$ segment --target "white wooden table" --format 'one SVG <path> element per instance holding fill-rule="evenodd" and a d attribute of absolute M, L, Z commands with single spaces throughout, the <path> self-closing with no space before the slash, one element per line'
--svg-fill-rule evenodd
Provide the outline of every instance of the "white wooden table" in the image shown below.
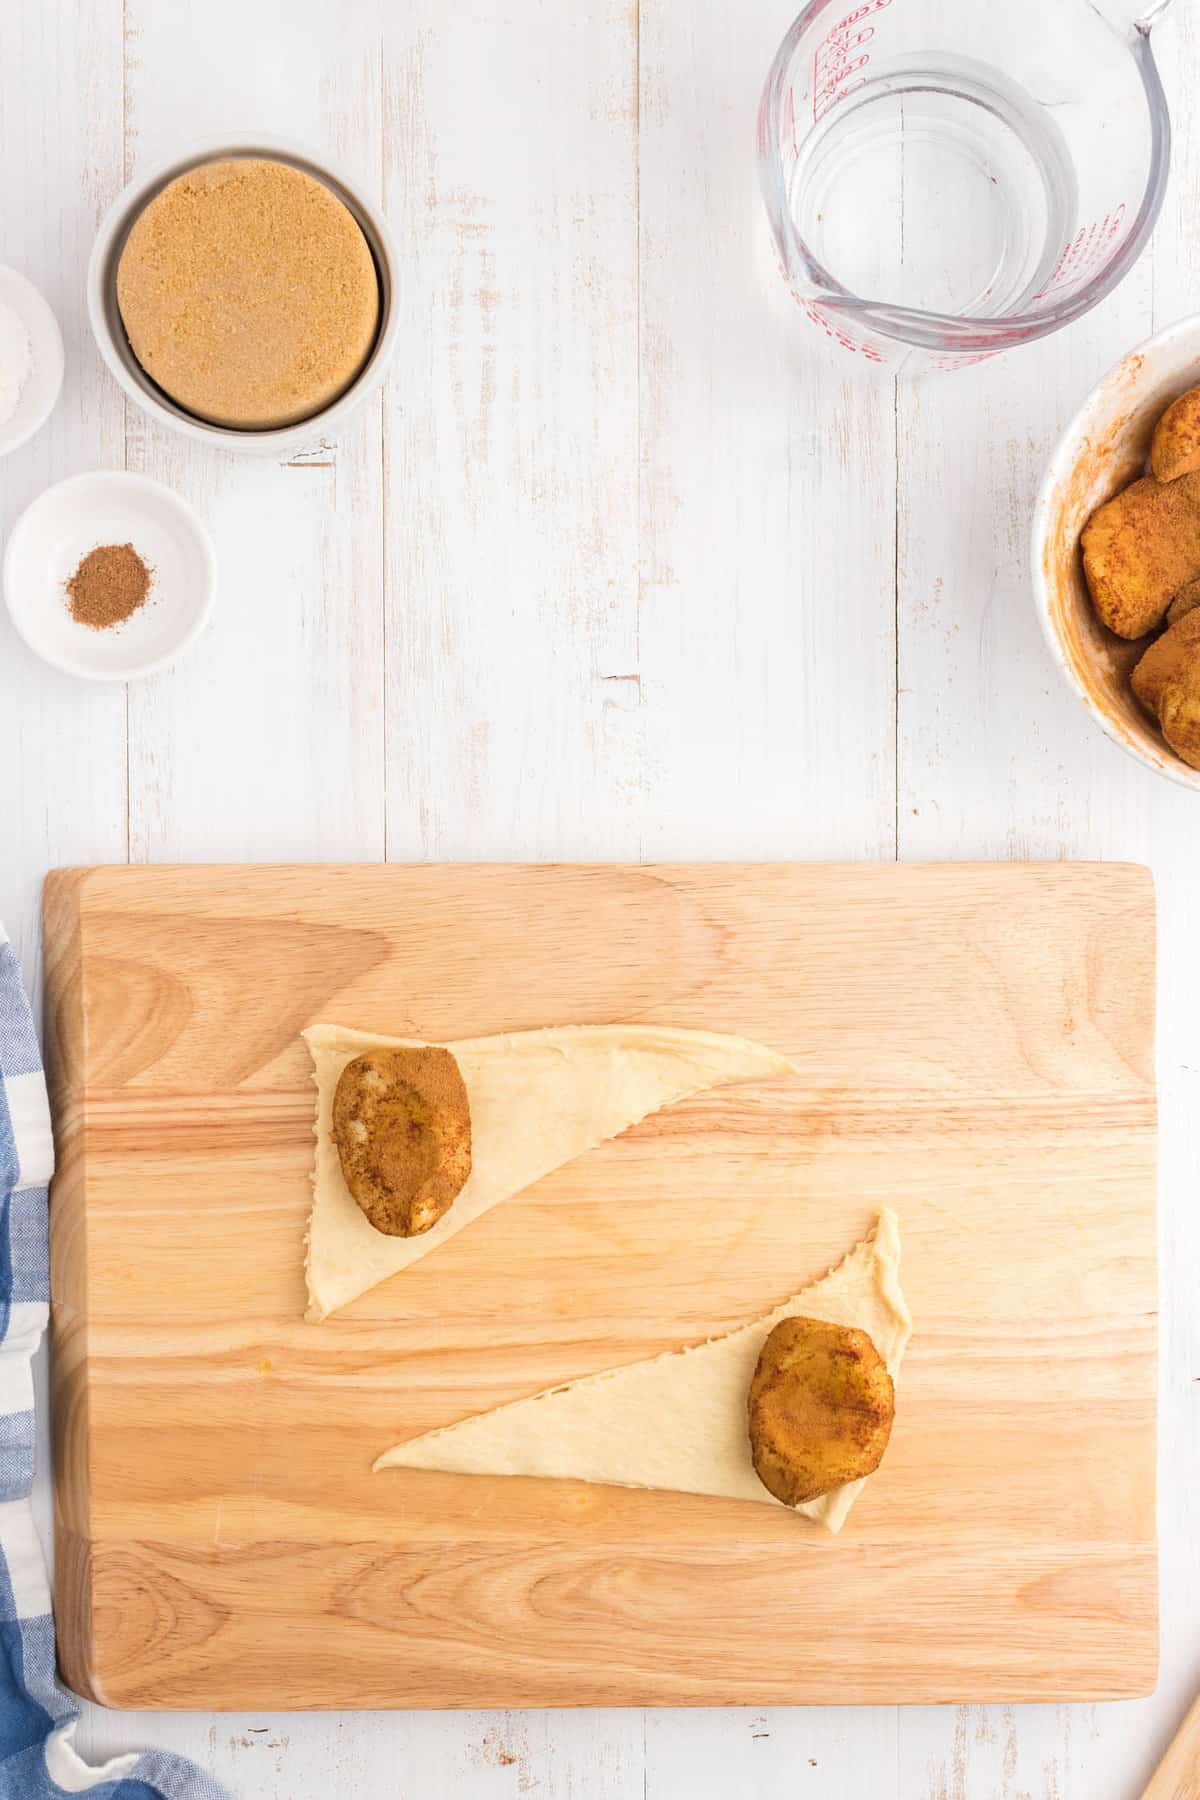
<path fill-rule="evenodd" d="M 0 623 L 0 912 L 37 984 L 39 884 L 50 866 L 117 859 L 1132 858 L 1158 873 L 1161 935 L 1162 1233 L 1161 1501 L 1163 1665 L 1155 1700 L 1103 1707 L 214 1717 L 85 1713 L 79 1743 L 90 1757 L 152 1741 L 194 1754 L 249 1800 L 395 1796 L 410 1800 L 740 1800 L 779 1795 L 836 1800 L 1125 1800 L 1139 1789 L 1200 1680 L 1200 1326 L 1196 1178 L 1200 1109 L 1200 805 L 1144 772 L 1090 726 L 1043 651 L 1026 575 L 1029 505 L 1052 443 L 1087 387 L 1130 344 L 1200 304 L 1200 26 L 1183 0 L 1156 36 L 1178 135 L 1171 189 L 1153 247 L 1113 299 L 1073 329 L 999 362 L 915 386 L 869 379 L 802 321 L 774 272 L 753 184 L 753 121 L 759 85 L 793 0 L 213 0 L 42 0 L 4 9 L 0 63 L 0 256 L 44 286 L 67 335 L 67 388 L 51 424 L 0 468 L 0 532 L 47 482 L 95 465 L 146 470 L 191 497 L 214 530 L 222 574 L 215 626 L 177 672 L 131 688 L 88 688 L 41 667 Z M 82 272 L 99 215 L 127 177 L 191 139 L 247 126 L 323 145 L 379 187 L 401 247 L 402 349 L 387 388 L 341 438 L 281 465 L 198 451 L 148 425 L 102 370 L 85 325 Z"/>

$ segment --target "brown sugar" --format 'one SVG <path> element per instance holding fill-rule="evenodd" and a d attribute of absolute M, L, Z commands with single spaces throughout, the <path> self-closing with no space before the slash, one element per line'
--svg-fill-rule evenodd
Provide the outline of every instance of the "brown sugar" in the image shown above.
<path fill-rule="evenodd" d="M 380 307 L 378 277 L 368 244 L 351 212 L 324 183 L 289 164 L 260 158 L 236 158 L 201 165 L 174 179 L 146 205 L 131 229 L 117 269 L 117 299 L 130 346 L 145 372 L 178 404 L 206 421 L 241 429 L 281 427 L 308 418 L 332 402 L 363 369 L 377 333 Z"/>
<path fill-rule="evenodd" d="M 99 545 L 87 553 L 64 585 L 70 611 L 76 621 L 94 629 L 110 629 L 124 622 L 145 603 L 151 589 L 153 572 L 130 543 L 120 545 Z"/>

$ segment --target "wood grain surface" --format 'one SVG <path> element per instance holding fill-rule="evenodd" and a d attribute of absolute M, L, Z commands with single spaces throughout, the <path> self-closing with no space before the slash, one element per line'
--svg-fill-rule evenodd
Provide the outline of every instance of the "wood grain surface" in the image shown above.
<path fill-rule="evenodd" d="M 59 872 L 46 885 L 47 1034 L 60 1138 L 53 1213 L 59 1649 L 71 1683 L 108 1704 L 195 1707 L 574 1705 L 1114 1697 L 1144 1692 L 1156 1674 L 1153 898 L 1145 871 L 1122 866 L 731 866 L 122 868 Z M 640 1019 L 747 1034 L 796 1059 L 797 1081 L 714 1091 L 672 1108 L 568 1166 L 321 1327 L 303 1323 L 302 1256 L 314 1101 L 299 1026 L 318 1018 L 436 1039 L 549 1023 Z M 886 1200 L 900 1212 L 915 1329 L 890 1454 L 838 1541 L 772 1508 L 576 1485 L 369 1471 L 373 1455 L 401 1438 L 567 1378 L 700 1339 L 770 1307 L 842 1255 Z"/>
<path fill-rule="evenodd" d="M 1142 1800 L 1200 1800 L 1200 1696 L 1193 1703 L 1163 1759 L 1142 1796 Z"/>

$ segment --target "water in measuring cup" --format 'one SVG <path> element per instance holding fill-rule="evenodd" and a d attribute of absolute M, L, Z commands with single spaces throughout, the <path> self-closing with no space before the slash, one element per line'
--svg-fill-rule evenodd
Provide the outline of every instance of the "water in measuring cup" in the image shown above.
<path fill-rule="evenodd" d="M 834 280 L 859 297 L 934 312 L 983 317 L 1017 312 L 1044 286 L 1075 224 L 1076 186 L 1067 147 L 1049 111 L 995 68 L 961 58 L 899 58 L 872 68 L 869 78 L 830 108 L 801 140 L 788 189 L 792 216 L 808 248 Z"/>

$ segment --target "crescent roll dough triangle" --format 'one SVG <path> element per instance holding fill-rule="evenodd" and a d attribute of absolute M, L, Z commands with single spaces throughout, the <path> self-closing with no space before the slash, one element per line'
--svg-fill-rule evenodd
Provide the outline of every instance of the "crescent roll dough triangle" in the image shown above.
<path fill-rule="evenodd" d="M 428 1433 L 393 1448 L 379 1458 L 374 1469 L 401 1467 L 462 1473 L 572 1478 L 600 1484 L 671 1490 L 780 1505 L 753 1472 L 747 1422 L 747 1394 L 765 1338 L 781 1319 L 796 1314 L 866 1330 L 896 1381 L 912 1324 L 899 1281 L 900 1243 L 897 1216 L 885 1208 L 871 1232 L 830 1272 L 756 1321 L 704 1343 L 578 1380 Z M 844 1485 L 793 1509 L 838 1532 L 867 1477 Z"/>
<path fill-rule="evenodd" d="M 494 1206 L 664 1106 L 712 1086 L 793 1074 L 789 1060 L 758 1044 L 736 1037 L 655 1026 L 570 1026 L 454 1041 L 446 1045 L 458 1062 L 470 1104 L 473 1170 L 451 1207 L 427 1233 L 408 1238 L 385 1236 L 369 1223 L 346 1188 L 331 1131 L 333 1096 L 344 1066 L 367 1048 L 411 1047 L 422 1040 L 382 1037 L 322 1022 L 303 1032 L 312 1055 L 317 1089 L 316 1156 L 306 1269 L 310 1320 L 322 1318 L 433 1251 Z"/>

